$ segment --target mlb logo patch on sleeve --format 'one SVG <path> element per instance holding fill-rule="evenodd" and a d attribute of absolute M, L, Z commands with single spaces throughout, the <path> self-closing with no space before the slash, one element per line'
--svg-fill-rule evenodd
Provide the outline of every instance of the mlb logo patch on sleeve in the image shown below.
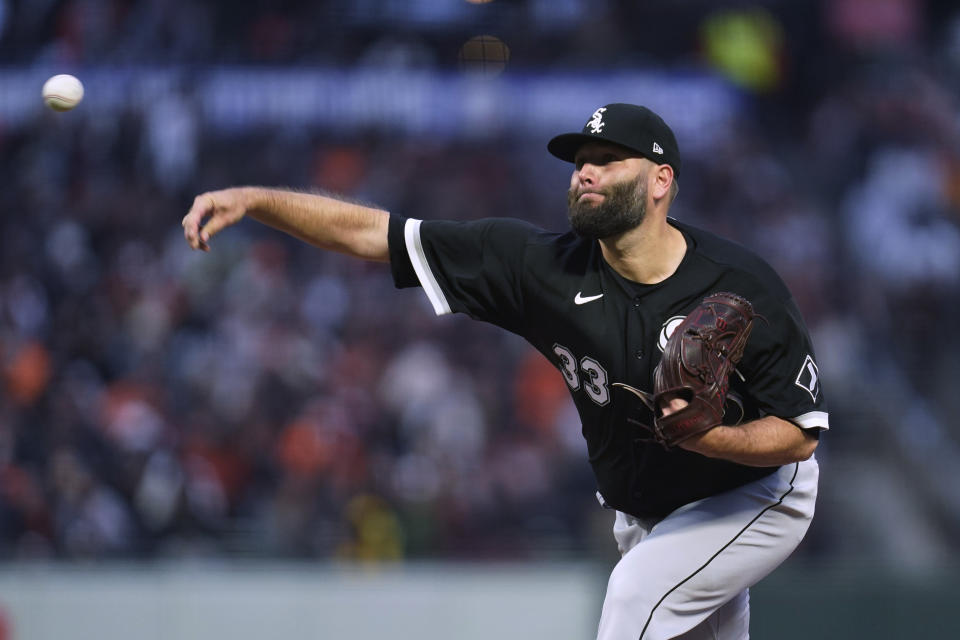
<path fill-rule="evenodd" d="M 819 376 L 818 367 L 810 355 L 807 355 L 795 381 L 796 386 L 800 387 L 808 392 L 815 403 L 819 394 Z"/>

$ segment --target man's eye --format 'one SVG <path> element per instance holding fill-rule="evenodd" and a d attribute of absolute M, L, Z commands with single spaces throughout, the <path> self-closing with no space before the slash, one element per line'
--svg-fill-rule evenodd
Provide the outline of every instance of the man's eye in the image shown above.
<path fill-rule="evenodd" d="M 605 153 L 597 156 L 577 158 L 575 161 L 576 170 L 580 170 L 585 164 L 589 163 L 595 166 L 603 166 L 621 160 L 620 156 L 613 153 Z"/>

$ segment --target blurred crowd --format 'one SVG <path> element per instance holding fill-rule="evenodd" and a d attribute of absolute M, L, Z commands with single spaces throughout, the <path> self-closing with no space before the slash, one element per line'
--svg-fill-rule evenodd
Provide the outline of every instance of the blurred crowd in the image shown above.
<path fill-rule="evenodd" d="M 189 252 L 178 225 L 196 193 L 243 182 L 328 190 L 422 219 L 516 215 L 555 231 L 565 229 L 566 169 L 546 154 L 543 139 L 516 138 L 423 140 L 382 131 L 315 130 L 296 136 L 244 130 L 217 136 L 177 112 L 130 110 L 107 122 L 81 109 L 64 115 L 40 112 L 23 125 L 0 128 L 0 558 L 300 557 L 387 560 L 406 558 L 545 558 L 609 549 L 609 515 L 597 506 L 580 428 L 560 375 L 519 338 L 462 317 L 435 318 L 421 291 L 394 291 L 388 268 L 327 254 L 248 221 L 214 238 L 210 254 Z M 897 552 L 926 545 L 919 563 L 958 551 L 960 492 L 941 478 L 960 459 L 958 332 L 951 326 L 960 302 L 960 12 L 945 3 L 898 0 L 826 0 L 798 10 L 793 2 L 675 2 L 660 10 L 614 1 L 391 2 L 386 0 L 242 3 L 144 0 L 0 1 L 0 65 L 223 64 L 456 67 L 458 44 L 478 31 L 496 31 L 511 48 L 507 73 L 576 64 L 602 72 L 605 64 L 709 68 L 744 94 L 744 107 L 714 147 L 685 156 L 684 180 L 672 215 L 748 245 L 773 264 L 791 287 L 813 333 L 834 427 L 817 452 L 824 470 L 820 515 L 799 553 L 813 556 L 873 552 L 897 563 Z M 900 529 L 886 531 L 890 513 L 902 519 Z"/>

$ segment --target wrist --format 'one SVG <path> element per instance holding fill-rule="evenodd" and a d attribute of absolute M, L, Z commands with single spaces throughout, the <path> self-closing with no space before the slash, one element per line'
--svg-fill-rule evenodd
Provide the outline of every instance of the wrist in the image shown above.
<path fill-rule="evenodd" d="M 275 199 L 270 190 L 262 187 L 251 186 L 239 187 L 240 193 L 240 199 L 244 206 L 245 210 L 249 212 L 260 211 L 272 211 L 275 207 Z"/>
<path fill-rule="evenodd" d="M 730 427 L 721 424 L 688 438 L 677 445 L 680 448 L 709 457 L 717 457 L 717 451 L 723 449 L 722 444 L 729 437 Z"/>

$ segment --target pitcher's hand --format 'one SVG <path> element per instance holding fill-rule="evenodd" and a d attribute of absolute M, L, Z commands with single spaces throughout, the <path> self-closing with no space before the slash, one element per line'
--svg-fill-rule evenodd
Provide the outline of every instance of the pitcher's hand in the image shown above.
<path fill-rule="evenodd" d="M 688 405 L 687 401 L 681 398 L 672 398 L 669 402 L 665 403 L 660 406 L 661 415 L 666 416 L 679 411 Z"/>
<path fill-rule="evenodd" d="M 209 240 L 219 231 L 240 221 L 248 211 L 251 203 L 248 190 L 240 188 L 229 189 L 204 193 L 196 197 L 190 210 L 182 221 L 184 236 L 191 248 L 206 251 L 210 251 Z"/>

